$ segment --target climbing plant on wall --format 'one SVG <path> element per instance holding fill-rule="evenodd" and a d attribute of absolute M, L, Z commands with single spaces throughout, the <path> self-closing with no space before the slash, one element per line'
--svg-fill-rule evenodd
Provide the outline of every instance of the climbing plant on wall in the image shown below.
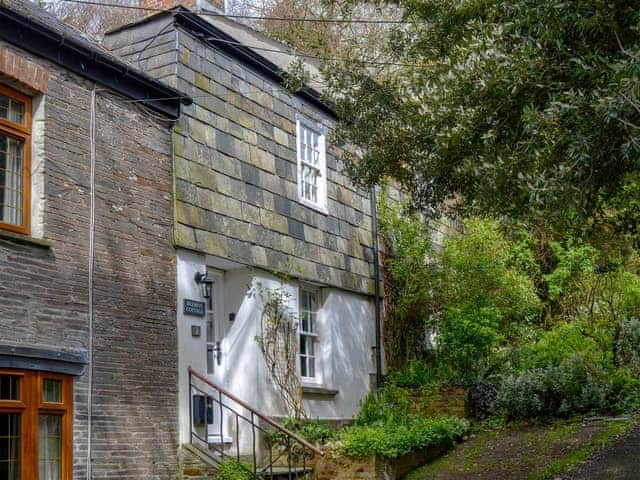
<path fill-rule="evenodd" d="M 299 418 L 306 417 L 302 402 L 302 392 L 300 380 L 297 370 L 297 317 L 288 306 L 292 296 L 283 285 L 276 288 L 267 287 L 259 282 L 255 282 L 250 291 L 262 304 L 259 329 L 256 340 L 267 366 L 269 376 L 283 400 L 288 416 Z"/>

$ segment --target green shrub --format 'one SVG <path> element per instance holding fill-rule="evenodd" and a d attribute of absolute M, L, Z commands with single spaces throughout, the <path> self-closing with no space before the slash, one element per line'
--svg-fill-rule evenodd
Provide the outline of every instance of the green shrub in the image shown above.
<path fill-rule="evenodd" d="M 499 390 L 499 383 L 487 380 L 476 380 L 471 382 L 468 397 L 469 412 L 473 418 L 480 420 L 485 420 L 495 415 L 496 411 L 496 401 Z"/>
<path fill-rule="evenodd" d="M 437 340 L 442 363 L 449 372 L 449 376 L 453 379 L 468 379 L 477 377 L 484 368 L 485 364 L 484 360 L 488 359 L 494 347 L 500 342 L 502 337 L 499 333 L 499 326 L 501 319 L 499 311 L 494 308 L 468 308 L 463 309 L 451 308 L 445 310 L 440 323 L 440 334 Z"/>
<path fill-rule="evenodd" d="M 420 388 L 434 383 L 437 377 L 437 373 L 435 368 L 421 361 L 414 360 L 409 362 L 407 366 L 404 369 L 390 373 L 387 378 L 387 383 L 404 388 Z"/>
<path fill-rule="evenodd" d="M 322 445 L 334 439 L 337 434 L 337 430 L 331 426 L 318 420 L 304 420 L 293 418 L 288 418 L 283 422 L 283 426 L 287 429 L 297 434 L 312 444 L 318 444 Z M 271 440 L 274 444 L 285 445 L 286 441 L 285 435 L 278 431 L 271 432 Z"/>
<path fill-rule="evenodd" d="M 389 458 L 396 458 L 417 449 L 438 446 L 447 447 L 457 440 L 468 430 L 468 423 L 462 419 L 445 417 L 438 419 L 425 419 L 414 417 L 406 417 L 402 423 L 391 423 L 374 425 L 354 426 L 345 429 L 339 436 L 338 450 L 345 455 L 355 457 L 364 457 L 372 455 L 377 455 Z"/>
<path fill-rule="evenodd" d="M 576 354 L 557 366 L 553 365 L 543 368 L 533 368 L 504 378 L 497 400 L 497 405 L 503 415 L 510 419 L 518 419 L 548 417 L 567 417 L 573 415 L 588 413 L 609 413 L 618 410 L 628 397 L 634 388 L 633 379 L 607 368 L 601 363 L 595 363 L 586 357 Z"/>
<path fill-rule="evenodd" d="M 535 341 L 521 345 L 515 348 L 511 355 L 512 367 L 516 372 L 536 368 L 544 368 L 550 366 L 557 366 L 572 356 L 579 354 L 596 362 L 605 360 L 603 352 L 593 338 L 585 336 L 582 331 L 583 325 L 577 321 L 573 323 L 563 323 L 556 326 L 551 330 L 542 333 Z"/>
<path fill-rule="evenodd" d="M 616 345 L 618 356 L 621 364 L 629 366 L 636 374 L 640 373 L 640 319 L 636 318 L 629 318 L 621 321 L 619 336 Z"/>
<path fill-rule="evenodd" d="M 218 480 L 253 480 L 254 478 L 251 465 L 245 464 L 233 459 L 224 459 L 219 463 Z"/>
<path fill-rule="evenodd" d="M 359 415 L 356 417 L 355 424 L 360 426 L 398 422 L 407 417 L 409 409 L 412 404 L 413 400 L 408 390 L 398 387 L 392 384 L 389 384 L 369 394 L 363 403 Z"/>
<path fill-rule="evenodd" d="M 524 243 L 515 244 L 507 240 L 501 232 L 499 223 L 489 219 L 470 218 L 465 223 L 466 233 L 455 235 L 446 240 L 442 251 L 440 283 L 439 287 L 441 306 L 437 324 L 439 335 L 436 340 L 441 368 L 448 370 L 449 378 L 466 380 L 477 378 L 486 372 L 491 355 L 514 336 L 518 330 L 517 325 L 537 320 L 540 309 L 540 302 L 533 282 L 526 272 L 521 271 L 523 263 L 527 263 Z"/>

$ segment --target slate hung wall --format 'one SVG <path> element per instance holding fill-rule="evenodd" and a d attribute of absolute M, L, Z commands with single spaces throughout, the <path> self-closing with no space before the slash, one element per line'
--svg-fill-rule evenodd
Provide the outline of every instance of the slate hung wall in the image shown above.
<path fill-rule="evenodd" d="M 295 277 L 370 296 L 373 291 L 371 223 L 369 198 L 366 192 L 355 188 L 340 171 L 338 160 L 339 151 L 333 145 L 327 144 L 328 196 L 327 215 L 299 203 L 297 190 L 296 115 L 301 114 L 327 128 L 334 122 L 330 115 L 299 96 L 287 92 L 277 83 L 210 43 L 196 37 L 192 26 L 164 15 L 159 15 L 140 25 L 107 36 L 107 44 L 115 54 L 193 97 L 195 103 L 184 110 L 173 137 L 176 205 L 175 246 L 202 252 L 253 267 L 290 273 Z"/>
<path fill-rule="evenodd" d="M 93 479 L 173 479 L 177 473 L 177 348 L 175 314 L 175 252 L 171 243 L 173 216 L 171 141 L 170 125 L 147 114 L 133 104 L 97 84 L 96 135 L 96 159 L 93 384 Z M 89 347 L 88 312 L 90 189 L 90 151 L 89 132 L 92 83 L 13 45 L 0 41 L 0 84 L 22 90 L 43 108 L 33 122 L 34 212 L 30 236 L 0 231 L 0 357 L 5 364 L 26 361 L 22 354 L 49 352 L 57 358 L 71 358 L 82 373 L 73 379 L 73 479 L 86 479 L 88 354 Z M 26 70 L 15 70 L 16 60 L 30 62 Z M 35 83 L 25 77 L 38 72 Z"/>

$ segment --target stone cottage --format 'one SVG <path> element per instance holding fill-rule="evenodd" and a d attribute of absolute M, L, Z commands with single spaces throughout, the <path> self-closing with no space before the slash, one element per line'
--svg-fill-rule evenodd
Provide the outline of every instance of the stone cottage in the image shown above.
<path fill-rule="evenodd" d="M 177 477 L 178 418 L 178 385 L 175 264 L 172 174 L 171 127 L 188 97 L 134 69 L 93 44 L 28 1 L 6 0 L 0 3 L 0 480 L 17 480 L 126 479 L 164 479 Z"/>
<path fill-rule="evenodd" d="M 282 293 L 295 324 L 295 367 L 301 381 L 303 407 L 308 417 L 337 422 L 350 421 L 357 413 L 375 374 L 374 254 L 369 192 L 354 187 L 340 170 L 340 149 L 327 140 L 336 115 L 322 99 L 315 80 L 297 93 L 284 88 L 285 72 L 295 59 L 284 46 L 220 14 L 224 6 L 194 1 L 188 6 L 208 11 L 198 15 L 180 5 L 109 33 L 104 43 L 113 53 L 194 98 L 173 129 L 175 200 L 174 242 L 176 250 L 180 444 L 201 443 L 232 445 L 236 429 L 232 415 L 217 414 L 217 407 L 206 422 L 206 432 L 194 432 L 194 391 L 189 382 L 189 367 L 271 418 L 289 415 L 273 374 L 267 367 L 260 343 L 265 327 L 264 298 L 255 291 L 265 289 Z M 319 77 L 317 66 L 307 61 L 305 67 L 314 79 Z M 157 0 L 147 6 L 171 6 Z"/>

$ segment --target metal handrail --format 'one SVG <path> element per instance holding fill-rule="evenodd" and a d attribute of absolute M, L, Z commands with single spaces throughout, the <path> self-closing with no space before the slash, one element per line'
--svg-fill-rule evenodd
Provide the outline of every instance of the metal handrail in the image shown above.
<path fill-rule="evenodd" d="M 237 397 L 222 387 L 216 384 L 195 370 L 191 367 L 189 367 L 188 372 L 197 379 L 213 388 L 235 402 L 272 427 L 318 455 L 323 456 L 324 452 L 298 435 L 292 432 L 271 419 L 262 414 L 242 400 Z"/>

